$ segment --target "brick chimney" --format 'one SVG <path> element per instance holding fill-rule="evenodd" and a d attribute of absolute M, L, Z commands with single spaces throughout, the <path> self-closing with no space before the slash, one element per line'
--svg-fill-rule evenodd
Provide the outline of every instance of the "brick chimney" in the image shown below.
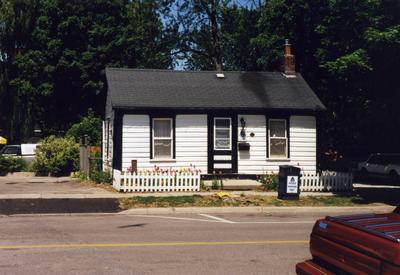
<path fill-rule="evenodd" d="M 295 64 L 295 59 L 294 55 L 291 54 L 291 44 L 289 44 L 289 40 L 287 39 L 285 40 L 284 51 L 284 75 L 289 78 L 292 77 L 296 77 Z"/>

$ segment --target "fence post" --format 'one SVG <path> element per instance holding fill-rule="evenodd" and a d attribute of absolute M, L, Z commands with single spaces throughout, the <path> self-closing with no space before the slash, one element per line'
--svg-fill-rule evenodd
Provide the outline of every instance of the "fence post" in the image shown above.
<path fill-rule="evenodd" d="M 86 135 L 82 136 L 84 137 L 80 137 L 80 143 L 79 141 L 80 147 L 80 170 L 85 172 L 87 176 L 88 175 L 89 175 L 90 170 L 89 155 L 90 147 L 88 144 L 88 136 Z"/>

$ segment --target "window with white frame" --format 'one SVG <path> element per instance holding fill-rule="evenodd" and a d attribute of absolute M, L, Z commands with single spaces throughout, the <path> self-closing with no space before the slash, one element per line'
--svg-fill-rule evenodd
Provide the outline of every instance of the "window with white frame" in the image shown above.
<path fill-rule="evenodd" d="M 173 159 L 173 122 L 171 118 L 153 118 L 153 128 L 152 132 L 153 136 L 153 159 Z"/>
<path fill-rule="evenodd" d="M 272 158 L 287 158 L 288 156 L 288 148 L 287 133 L 286 120 L 284 119 L 270 119 L 269 122 L 269 131 L 268 135 L 269 137 L 269 157 Z"/>
<path fill-rule="evenodd" d="M 231 118 L 214 118 L 214 149 L 217 150 L 231 150 Z"/>

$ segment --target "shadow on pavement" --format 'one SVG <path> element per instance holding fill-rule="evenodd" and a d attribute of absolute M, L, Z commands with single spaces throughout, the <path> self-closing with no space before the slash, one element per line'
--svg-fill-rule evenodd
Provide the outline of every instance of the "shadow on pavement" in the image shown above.
<path fill-rule="evenodd" d="M 353 195 L 357 196 L 356 202 L 361 204 L 376 203 L 383 203 L 389 205 L 396 206 L 400 204 L 400 188 L 392 188 L 378 187 L 380 188 L 372 187 L 363 187 L 359 188 L 355 188 Z"/>
<path fill-rule="evenodd" d="M 119 203 L 118 199 L 102 198 L 97 198 L 93 199 L 0 199 L 0 214 L 4 215 L 23 214 L 33 214 L 56 213 L 115 213 L 120 211 Z"/>

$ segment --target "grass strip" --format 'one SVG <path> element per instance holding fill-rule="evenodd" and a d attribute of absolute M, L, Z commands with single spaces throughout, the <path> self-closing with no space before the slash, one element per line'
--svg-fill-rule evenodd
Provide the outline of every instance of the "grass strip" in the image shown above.
<path fill-rule="evenodd" d="M 298 200 L 280 200 L 276 197 L 272 196 L 260 196 L 256 195 L 252 196 L 238 195 L 225 196 L 221 197 L 217 195 L 210 195 L 206 196 L 196 195 L 190 195 L 188 196 L 168 196 L 164 197 L 150 196 L 135 196 L 128 198 L 124 198 L 120 200 L 120 205 L 121 209 L 140 208 L 171 207 L 211 207 L 234 206 L 240 207 L 249 206 L 349 206 L 372 205 L 361 198 L 356 196 L 343 196 L 339 195 L 327 196 L 310 196 L 302 197 Z"/>

